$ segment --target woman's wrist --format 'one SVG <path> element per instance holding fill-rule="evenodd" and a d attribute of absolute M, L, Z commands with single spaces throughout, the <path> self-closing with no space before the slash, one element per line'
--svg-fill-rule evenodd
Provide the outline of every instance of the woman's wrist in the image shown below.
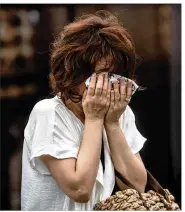
<path fill-rule="evenodd" d="M 90 125 L 88 124 L 92 125 L 90 124 L 95 124 L 101 126 L 103 126 L 104 120 L 102 119 L 91 119 L 85 118 L 85 124 L 86 124 Z"/>
<path fill-rule="evenodd" d="M 105 121 L 104 125 L 106 129 L 115 129 L 119 127 L 120 127 L 119 122 L 120 121 L 114 122 L 107 122 Z"/>

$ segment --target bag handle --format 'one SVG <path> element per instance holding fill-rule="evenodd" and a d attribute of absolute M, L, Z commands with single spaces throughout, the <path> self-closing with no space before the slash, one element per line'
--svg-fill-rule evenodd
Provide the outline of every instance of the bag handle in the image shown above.
<path fill-rule="evenodd" d="M 166 193 L 162 187 L 157 180 L 153 177 L 151 173 L 147 170 L 147 186 L 151 188 L 153 190 L 165 197 L 167 197 Z M 126 187 L 134 189 L 138 191 L 138 193 L 140 193 L 125 177 L 119 172 L 115 169 L 115 174 L 117 178 L 118 176 L 118 179 L 122 181 L 122 182 Z"/>

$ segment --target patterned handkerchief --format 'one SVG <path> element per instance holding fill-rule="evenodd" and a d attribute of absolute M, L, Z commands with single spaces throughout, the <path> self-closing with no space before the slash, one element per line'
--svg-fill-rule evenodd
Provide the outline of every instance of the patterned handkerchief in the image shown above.
<path fill-rule="evenodd" d="M 126 82 L 127 81 L 132 81 L 132 95 L 138 90 L 139 86 L 132 80 L 122 76 L 114 74 L 110 73 L 112 74 L 109 74 L 109 82 L 113 83 L 114 81 L 118 81 L 119 84 L 121 78 L 124 78 Z M 88 88 L 90 83 L 90 78 L 92 77 L 89 77 L 85 82 L 87 88 Z"/>

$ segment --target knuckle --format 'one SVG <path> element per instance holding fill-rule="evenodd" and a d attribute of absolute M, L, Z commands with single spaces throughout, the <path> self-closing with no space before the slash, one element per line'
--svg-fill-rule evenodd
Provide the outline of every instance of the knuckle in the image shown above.
<path fill-rule="evenodd" d="M 132 83 L 133 85 L 132 81 L 129 81 L 127 85 L 128 87 L 132 87 Z"/>
<path fill-rule="evenodd" d="M 102 100 L 101 102 L 100 100 L 100 105 L 103 106 L 104 106 L 106 102 L 104 101 L 106 100 Z"/>
<path fill-rule="evenodd" d="M 110 99 L 108 99 L 106 103 L 109 104 L 110 104 Z"/>
<path fill-rule="evenodd" d="M 107 103 L 108 102 L 110 101 L 106 98 L 104 101 L 105 106 Z"/>
<path fill-rule="evenodd" d="M 107 89 L 105 88 L 103 88 L 103 92 L 106 93 L 107 91 Z"/>
<path fill-rule="evenodd" d="M 91 86 L 89 87 L 89 91 L 91 91 L 92 92 L 94 88 L 95 87 Z"/>
<path fill-rule="evenodd" d="M 96 102 L 97 101 L 97 97 L 95 96 L 94 96 L 89 100 L 92 102 Z"/>
<path fill-rule="evenodd" d="M 101 91 L 101 87 L 97 87 L 97 92 L 100 92 Z"/>

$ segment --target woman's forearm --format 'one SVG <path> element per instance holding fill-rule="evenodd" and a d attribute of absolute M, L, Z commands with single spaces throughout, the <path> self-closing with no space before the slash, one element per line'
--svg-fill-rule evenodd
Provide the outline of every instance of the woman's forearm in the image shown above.
<path fill-rule="evenodd" d="M 132 152 L 127 142 L 123 132 L 120 127 L 118 122 L 117 124 L 105 125 L 105 127 L 107 135 L 111 153 L 111 155 L 115 168 L 127 179 L 139 190 L 143 193 L 146 184 L 147 178 L 146 170 L 143 164 Z"/>
<path fill-rule="evenodd" d="M 77 179 L 79 179 L 81 185 L 84 185 L 85 188 L 88 188 L 88 191 L 91 193 L 97 174 L 99 165 L 101 149 L 102 141 L 103 120 L 96 121 L 94 122 L 85 120 L 85 126 L 83 134 L 83 137 L 78 156 L 76 164 L 76 173 Z"/>

